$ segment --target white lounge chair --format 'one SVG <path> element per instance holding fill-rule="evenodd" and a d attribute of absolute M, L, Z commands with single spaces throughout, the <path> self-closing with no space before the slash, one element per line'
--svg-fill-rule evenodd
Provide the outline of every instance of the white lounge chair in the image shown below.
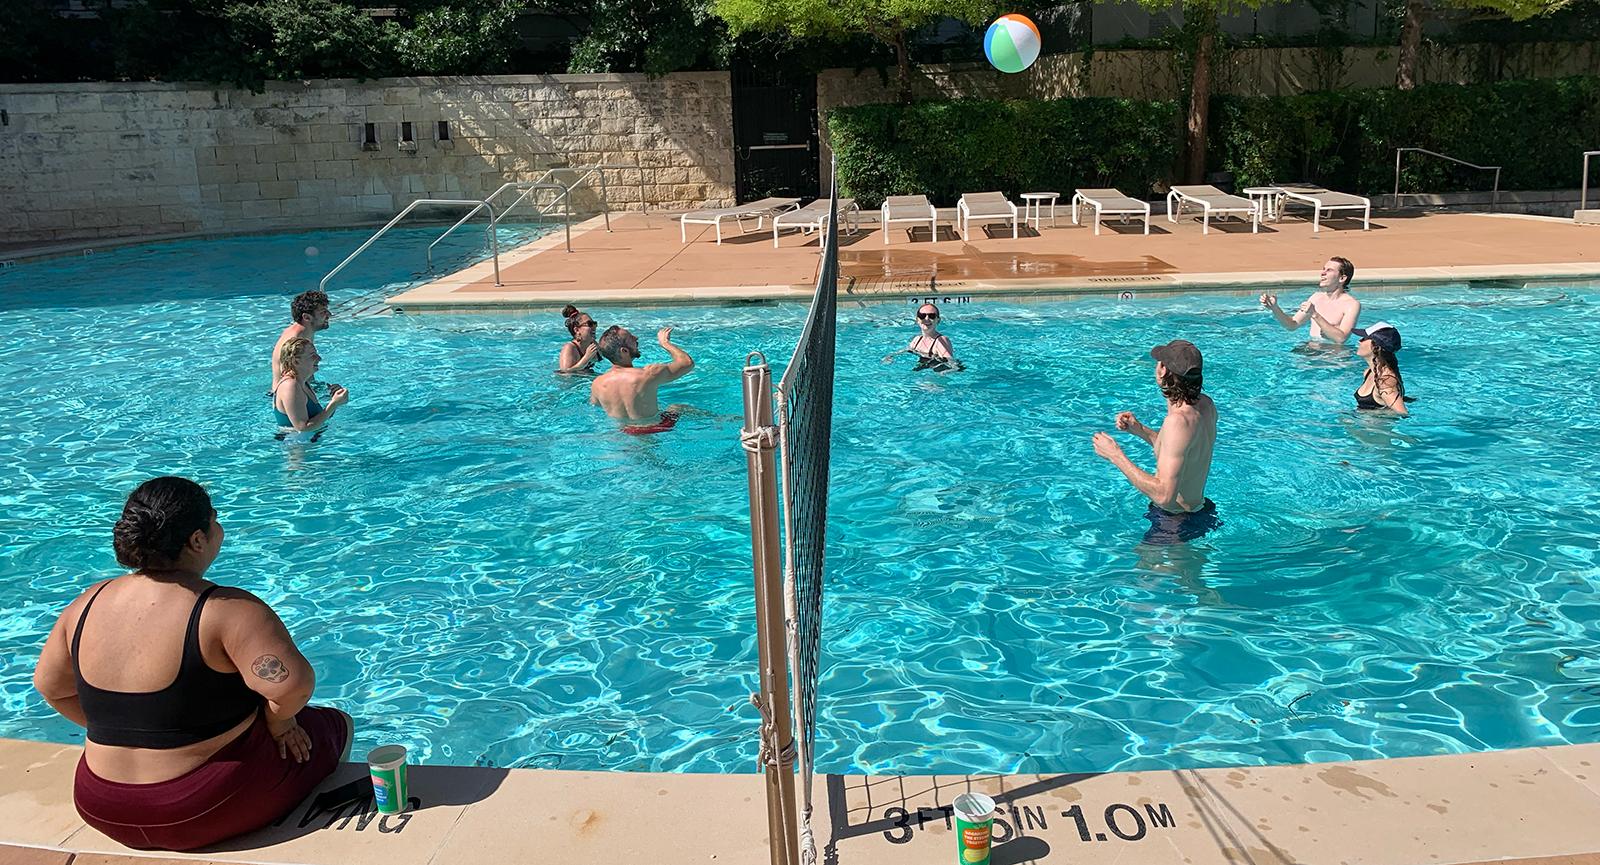
<path fill-rule="evenodd" d="M 799 227 L 807 235 L 815 231 L 820 232 L 825 226 L 829 218 L 832 201 L 828 199 L 819 199 L 804 207 L 781 213 L 773 217 L 773 238 L 774 248 L 778 247 L 780 229 L 787 227 Z M 853 198 L 840 198 L 838 202 L 838 216 L 849 228 L 850 233 L 855 234 L 859 229 L 859 208 Z"/>
<path fill-rule="evenodd" d="M 1353 210 L 1362 210 L 1363 230 L 1370 230 L 1370 219 L 1371 203 L 1369 198 L 1328 190 L 1322 187 L 1306 184 L 1288 184 L 1275 186 L 1283 194 L 1285 210 L 1289 202 L 1304 204 L 1313 208 L 1313 232 L 1320 232 L 1320 221 L 1325 211 Z"/>
<path fill-rule="evenodd" d="M 1150 208 L 1149 203 L 1124 195 L 1120 190 L 1113 188 L 1078 189 L 1071 200 L 1073 224 L 1080 224 L 1080 215 L 1084 207 L 1092 207 L 1094 211 L 1094 233 L 1098 236 L 1101 232 L 1101 222 L 1105 215 L 1119 215 L 1125 219 L 1129 216 L 1140 216 L 1144 222 L 1144 234 L 1149 235 L 1149 224 Z"/>
<path fill-rule="evenodd" d="M 926 196 L 916 195 L 890 196 L 885 198 L 880 209 L 880 225 L 884 245 L 889 244 L 889 227 L 892 222 L 909 222 L 918 223 L 926 221 L 930 228 L 930 240 L 937 240 L 937 211 Z"/>
<path fill-rule="evenodd" d="M 1173 186 L 1166 198 L 1168 222 L 1177 222 L 1174 212 L 1174 204 L 1180 215 L 1187 204 L 1197 206 L 1203 209 L 1203 234 L 1209 234 L 1209 217 L 1214 214 L 1248 214 L 1251 220 L 1253 233 L 1258 232 L 1261 214 L 1256 202 L 1246 198 L 1228 194 L 1212 185 Z"/>
<path fill-rule="evenodd" d="M 1019 220 L 1019 212 L 1017 206 L 1008 200 L 1002 192 L 965 193 L 958 202 L 957 216 L 961 237 L 970 241 L 970 224 L 972 220 L 977 220 L 982 224 L 995 221 L 1010 221 L 1012 229 L 1013 239 L 1018 238 Z"/>
<path fill-rule="evenodd" d="M 686 228 L 688 224 L 702 224 L 715 226 L 717 244 L 722 243 L 721 222 L 726 219 L 733 219 L 739 227 L 742 234 L 747 232 L 743 221 L 750 218 L 757 219 L 757 230 L 763 228 L 765 219 L 798 207 L 801 199 L 791 198 L 768 197 L 763 199 L 734 207 L 702 210 L 685 213 L 680 216 L 680 236 L 682 242 L 687 243 Z"/>

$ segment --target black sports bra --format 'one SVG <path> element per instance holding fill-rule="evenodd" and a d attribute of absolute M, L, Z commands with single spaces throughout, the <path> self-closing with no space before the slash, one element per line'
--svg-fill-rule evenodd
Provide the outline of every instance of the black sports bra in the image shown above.
<path fill-rule="evenodd" d="M 110 746 L 169 749 L 198 743 L 227 731 L 258 710 L 263 698 L 246 686 L 240 673 L 224 673 L 208 667 L 199 645 L 199 620 L 204 603 L 220 587 L 212 585 L 201 593 L 191 612 L 185 633 L 179 670 L 173 683 L 157 691 L 129 693 L 99 689 L 84 681 L 79 660 L 79 646 L 84 623 L 98 595 L 105 589 L 103 584 L 84 608 L 73 634 L 71 653 L 79 700 L 86 718 L 88 741 Z"/>

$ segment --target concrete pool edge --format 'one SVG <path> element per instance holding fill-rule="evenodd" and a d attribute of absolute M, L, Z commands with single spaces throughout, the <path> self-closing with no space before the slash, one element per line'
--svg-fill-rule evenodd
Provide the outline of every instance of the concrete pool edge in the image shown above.
<path fill-rule="evenodd" d="M 949 861 L 955 845 L 945 811 L 955 793 L 975 788 L 995 795 L 1001 807 L 995 831 L 997 864 L 1029 861 L 1114 863 L 1132 854 L 1137 862 L 1194 865 L 1273 865 L 1335 861 L 1357 865 L 1448 865 L 1557 857 L 1560 865 L 1600 861 L 1600 744 L 1540 747 L 1460 755 L 1262 767 L 1040 776 L 817 776 L 815 784 L 817 842 L 827 861 L 884 865 Z M 412 814 L 381 817 L 355 804 L 322 811 L 304 802 L 278 826 L 198 854 L 144 853 L 123 848 L 82 824 L 71 803 L 71 777 L 81 749 L 66 745 L 0 739 L 0 814 L 0 862 L 148 863 L 153 859 L 279 865 L 441 865 L 536 861 L 702 863 L 767 862 L 764 782 L 760 775 L 665 774 L 415 766 L 411 788 L 419 806 Z M 346 763 L 323 787 L 329 789 L 361 775 L 365 767 Z"/>
<path fill-rule="evenodd" d="M 1059 298 L 1130 292 L 1163 295 L 1208 291 L 1308 291 L 1314 289 L 1302 271 L 1259 271 L 999 280 L 954 280 L 947 282 L 900 280 L 869 281 L 841 279 L 838 297 L 842 301 L 899 301 L 904 299 Z M 568 303 L 585 306 L 741 304 L 755 302 L 806 301 L 812 296 L 813 284 L 779 285 L 709 286 L 694 288 L 603 288 L 573 291 L 562 294 L 520 291 L 459 293 L 455 290 L 474 281 L 450 277 L 387 299 L 387 307 L 404 313 L 558 309 Z M 1590 261 L 1539 265 L 1379 268 L 1361 271 L 1358 290 L 1415 287 L 1489 281 L 1535 283 L 1586 283 L 1600 281 L 1600 265 Z"/>

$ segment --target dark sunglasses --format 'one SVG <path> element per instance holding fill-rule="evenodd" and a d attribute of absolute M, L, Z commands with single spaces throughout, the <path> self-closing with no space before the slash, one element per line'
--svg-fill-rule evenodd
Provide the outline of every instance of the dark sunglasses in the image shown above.
<path fill-rule="evenodd" d="M 917 318 L 921 320 L 937 320 L 941 317 L 938 312 L 927 313 L 917 312 Z"/>
<path fill-rule="evenodd" d="M 579 328 L 586 328 L 584 327 L 592 328 L 597 327 L 597 323 L 591 320 L 584 322 L 580 323 L 576 326 Z"/>

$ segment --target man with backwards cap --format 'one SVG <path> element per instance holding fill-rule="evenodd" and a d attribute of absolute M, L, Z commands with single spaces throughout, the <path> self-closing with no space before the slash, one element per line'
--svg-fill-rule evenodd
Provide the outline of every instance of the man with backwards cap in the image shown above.
<path fill-rule="evenodd" d="M 1211 398 L 1203 393 L 1202 355 L 1189 341 L 1176 340 L 1151 349 L 1150 356 L 1156 360 L 1155 378 L 1167 402 L 1168 413 L 1159 430 L 1153 430 L 1140 423 L 1131 411 L 1120 411 L 1115 420 L 1118 429 L 1136 435 L 1151 445 L 1156 455 L 1156 472 L 1150 475 L 1135 465 L 1107 432 L 1097 432 L 1092 439 L 1096 453 L 1116 466 L 1136 489 L 1152 501 L 1145 517 L 1153 524 L 1144 537 L 1145 543 L 1170 544 L 1194 540 L 1219 525 L 1214 503 L 1204 496 L 1216 436 L 1217 410 Z"/>

